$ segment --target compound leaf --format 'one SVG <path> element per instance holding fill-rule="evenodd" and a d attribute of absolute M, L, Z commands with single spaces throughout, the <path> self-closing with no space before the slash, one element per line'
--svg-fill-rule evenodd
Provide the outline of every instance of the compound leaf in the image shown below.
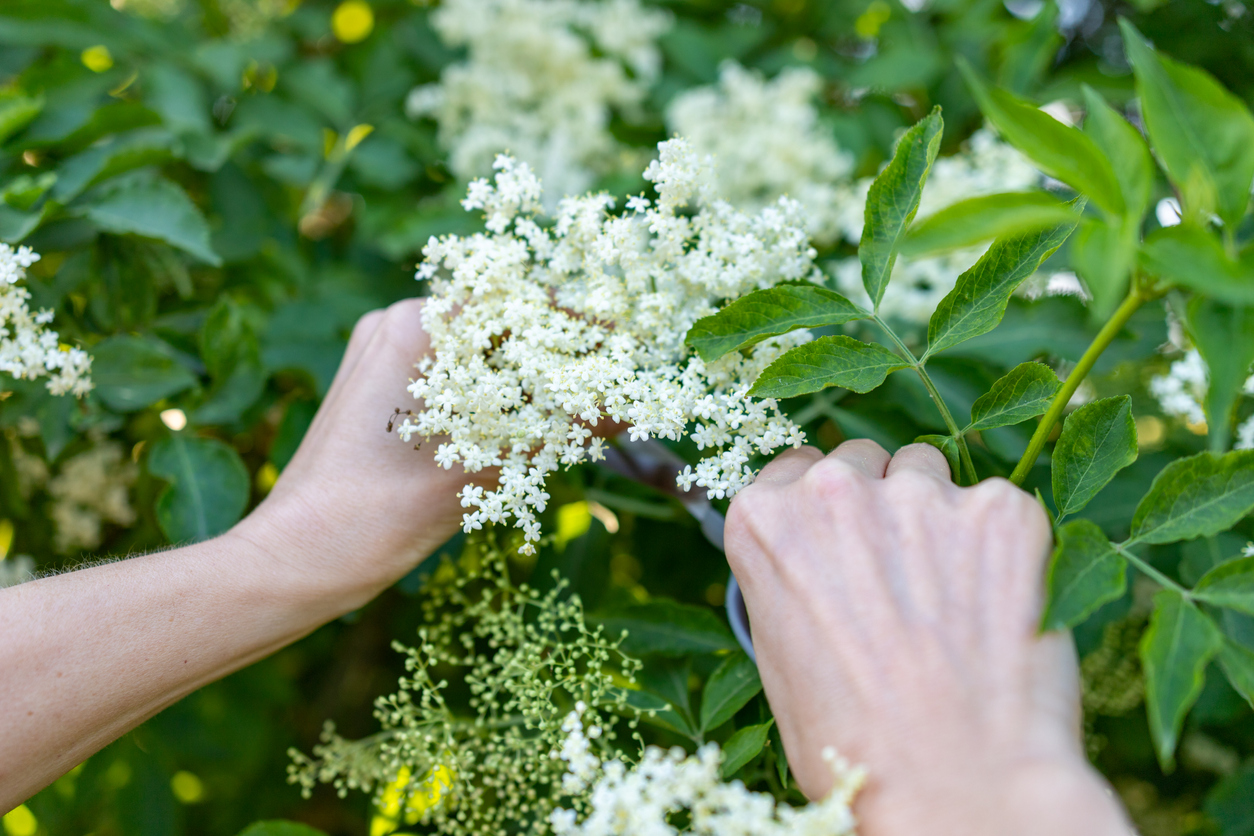
<path fill-rule="evenodd" d="M 1055 503 L 1060 518 L 1078 512 L 1122 469 L 1137 459 L 1137 436 L 1129 395 L 1098 400 L 1081 407 L 1067 417 L 1052 457 L 1052 482 Z"/>
<path fill-rule="evenodd" d="M 995 382 L 988 392 L 976 399 L 971 409 L 971 423 L 966 431 L 981 430 L 1014 425 L 1033 417 L 1043 414 L 1062 385 L 1056 374 L 1050 368 L 1039 362 L 1029 361 L 1017 366 Z"/>
<path fill-rule="evenodd" d="M 861 394 L 879 387 L 889 373 L 909 367 L 902 359 L 878 344 L 866 343 L 844 335 L 823 337 L 790 350 L 771 363 L 760 375 L 749 394 L 761 398 L 785 398 L 814 393 L 830 386 L 839 386 Z"/>
<path fill-rule="evenodd" d="M 1062 525 L 1056 532 L 1057 543 L 1050 564 L 1047 577 L 1047 602 L 1040 626 L 1043 631 L 1066 629 L 1081 623 L 1102 605 L 1123 595 L 1126 587 L 1126 564 L 1097 525 L 1090 520 L 1080 519 Z"/>
<path fill-rule="evenodd" d="M 1214 535 L 1230 528 L 1254 508 L 1254 450 L 1243 450 L 1221 454 L 1207 452 L 1176 460 L 1165 467 L 1155 478 L 1149 490 L 1137 506 L 1131 526 L 1132 541 L 1153 544 L 1167 543 Z"/>
<path fill-rule="evenodd" d="M 867 313 L 841 295 L 822 287 L 810 285 L 781 285 L 752 293 L 731 303 L 716 314 L 698 320 L 687 333 L 686 340 L 706 362 L 712 362 L 732 351 L 745 349 L 765 339 L 801 328 L 813 328 L 842 324 L 867 317 Z"/>

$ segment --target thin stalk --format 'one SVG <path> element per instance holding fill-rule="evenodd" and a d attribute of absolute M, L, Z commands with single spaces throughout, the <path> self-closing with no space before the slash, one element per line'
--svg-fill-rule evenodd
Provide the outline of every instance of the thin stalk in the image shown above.
<path fill-rule="evenodd" d="M 1114 544 L 1114 549 L 1141 572 L 1162 586 L 1173 590 L 1187 599 L 1192 598 L 1192 592 L 1174 581 L 1145 561 L 1128 550 L 1124 544 Z"/>
<path fill-rule="evenodd" d="M 927 373 L 923 363 L 918 360 L 913 353 L 887 324 L 876 314 L 873 319 L 889 337 L 903 357 L 917 373 L 937 408 L 951 436 L 957 444 L 961 466 L 966 480 L 973 486 L 978 480 L 966 441 L 936 386 Z"/>
<path fill-rule="evenodd" d="M 1029 443 L 1027 449 L 1010 476 L 1010 481 L 1017 485 L 1022 483 L 1043 449 L 1048 438 L 1074 394 L 1102 354 L 1146 299 L 1135 286 L 1099 332 L 1069 375 L 1040 422 Z"/>

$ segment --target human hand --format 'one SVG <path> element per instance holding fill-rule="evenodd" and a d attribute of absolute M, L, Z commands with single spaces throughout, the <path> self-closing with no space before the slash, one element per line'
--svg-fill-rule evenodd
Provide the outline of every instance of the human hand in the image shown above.
<path fill-rule="evenodd" d="M 1127 833 L 1122 814 L 1083 755 L 1079 725 L 1078 672 L 1069 636 L 1039 633 L 1043 569 L 1052 539 L 1048 519 L 1035 500 L 1002 479 L 967 488 L 953 486 L 944 456 L 928 445 L 908 445 L 892 457 L 873 441 L 848 441 L 826 457 L 812 447 L 783 453 L 732 503 L 726 525 L 726 553 L 745 595 L 761 676 L 798 784 L 811 799 L 823 796 L 832 784 L 832 772 L 820 754 L 828 746 L 869 770 L 868 784 L 858 803 L 863 836 L 904 833 L 959 834 Z"/>
<path fill-rule="evenodd" d="M 333 383 L 299 449 L 264 502 L 231 533 L 257 542 L 277 538 L 296 550 L 270 550 L 290 571 L 300 574 L 320 592 L 341 597 L 345 612 L 363 604 L 405 574 L 457 531 L 463 512 L 457 495 L 466 483 L 494 480 L 495 470 L 468 476 L 459 465 L 447 471 L 433 461 L 434 442 L 416 450 L 388 429 L 388 421 L 398 407 L 404 412 L 414 403 L 406 388 L 415 371 L 413 366 L 431 347 L 421 322 L 422 299 L 408 299 L 364 315 L 356 325 Z"/>

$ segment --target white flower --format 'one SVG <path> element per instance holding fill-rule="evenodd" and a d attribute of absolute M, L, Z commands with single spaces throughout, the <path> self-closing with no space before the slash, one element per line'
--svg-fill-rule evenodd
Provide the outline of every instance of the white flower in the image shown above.
<path fill-rule="evenodd" d="M 736 352 L 707 365 L 683 343 L 689 326 L 725 301 L 786 280 L 819 280 L 797 203 L 781 198 L 753 216 L 736 210 L 715 195 L 708 163 L 680 139 L 661 143 L 658 158 L 644 173 L 656 185 L 658 200 L 616 215 L 604 194 L 562 199 L 548 227 L 532 219 L 539 207 L 540 185 L 532 169 L 507 157 L 498 160 L 495 180 L 473 182 L 467 204 L 484 211 L 490 223 L 489 233 L 432 239 L 423 251 L 432 294 L 422 314 L 435 354 L 408 389 L 424 407 L 399 425 L 401 437 L 446 435 L 435 456 L 444 468 L 459 461 L 468 472 L 499 466 L 500 482 L 493 492 L 462 491 L 466 531 L 512 517 L 530 547 L 540 539 L 535 514 L 543 512 L 549 497 L 542 489 L 547 475 L 561 467 L 603 457 L 603 442 L 591 437 L 593 425 L 604 434 L 606 420 L 631 427 L 633 437 L 679 439 L 690 433 L 710 456 L 679 482 L 704 488 L 711 497 L 729 497 L 754 479 L 749 457 L 804 442 L 804 434 L 781 414 L 773 401 L 749 401 L 747 389 L 764 367 L 789 348 L 810 339 L 806 331 L 762 342 L 747 356 Z"/>
<path fill-rule="evenodd" d="M 129 490 L 137 476 L 137 467 L 126 455 L 121 445 L 112 441 L 104 441 L 66 461 L 56 476 L 49 481 L 47 489 L 53 500 L 48 513 L 55 526 L 54 544 L 58 552 L 68 553 L 81 549 L 93 549 L 100 545 L 102 538 L 102 525 L 107 522 L 127 527 L 135 522 L 136 514 L 130 503 Z"/>
<path fill-rule="evenodd" d="M 757 211 L 785 195 L 796 199 L 806 210 L 808 228 L 815 242 L 831 244 L 841 236 L 842 203 L 849 195 L 840 189 L 853 169 L 853 157 L 836 144 L 829 129 L 821 123 L 814 100 L 822 88 L 822 77 L 806 67 L 787 68 L 770 81 L 730 60 L 721 65 L 718 85 L 694 88 L 676 97 L 665 112 L 668 129 L 687 138 L 697 152 L 711 154 L 715 157 L 718 187 L 722 197 L 744 211 Z"/>
<path fill-rule="evenodd" d="M 25 245 L 16 249 L 0 242 L 0 371 L 22 380 L 47 377 L 47 389 L 55 395 L 70 393 L 82 397 L 93 387 L 89 376 L 91 359 L 83 350 L 60 345 L 58 333 L 44 327 L 54 319 L 51 311 L 32 312 L 28 306 L 30 292 L 17 284 L 26 278 L 26 269 L 41 257 Z"/>
<path fill-rule="evenodd" d="M 447 45 L 467 49 L 467 60 L 445 67 L 439 83 L 414 89 L 405 106 L 411 116 L 432 116 L 439 121 L 441 142 L 450 154 L 450 168 L 463 179 L 484 175 L 498 152 L 506 151 L 537 166 L 552 199 L 586 190 L 598 174 L 617 168 L 621 149 L 608 129 L 614 109 L 629 114 L 639 105 L 661 66 L 655 39 L 670 26 L 670 15 L 644 7 L 636 0 L 447 0 L 431 15 L 431 23 Z"/>
<path fill-rule="evenodd" d="M 1150 391 L 1158 401 L 1164 413 L 1170 416 L 1182 419 L 1191 424 L 1203 424 L 1207 419 L 1202 405 L 1205 400 L 1208 387 L 1208 369 L 1197 349 L 1190 349 L 1183 358 L 1172 364 L 1168 374 L 1156 376 L 1150 381 Z"/>

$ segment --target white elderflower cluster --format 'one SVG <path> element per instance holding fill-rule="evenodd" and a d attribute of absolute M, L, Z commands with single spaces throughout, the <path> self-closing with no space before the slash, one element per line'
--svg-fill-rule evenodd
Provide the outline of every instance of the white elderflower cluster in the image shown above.
<path fill-rule="evenodd" d="M 81 397 L 93 388 L 89 377 L 91 357 L 80 349 L 61 346 L 57 332 L 47 329 L 54 316 L 51 310 L 32 312 L 29 307 L 30 292 L 17 284 L 26 278 L 26 270 L 41 257 L 26 246 L 15 248 L 0 242 L 0 371 L 22 380 L 47 377 L 47 389 L 55 395 L 73 394 Z"/>
<path fill-rule="evenodd" d="M 463 179 L 487 174 L 497 153 L 508 152 L 535 165 L 553 197 L 584 192 L 598 175 L 617 167 L 621 149 L 608 129 L 613 110 L 630 114 L 641 102 L 661 66 L 656 40 L 670 25 L 670 15 L 643 7 L 637 0 L 447 0 L 431 16 L 432 25 L 448 45 L 467 49 L 467 60 L 446 67 L 439 83 L 415 88 L 406 102 L 410 117 L 431 116 L 439 122 L 441 144 L 450 152 L 449 167 Z"/>
<path fill-rule="evenodd" d="M 1173 362 L 1166 374 L 1153 377 L 1150 382 L 1150 392 L 1157 400 L 1164 413 L 1192 425 L 1204 425 L 1207 419 L 1204 407 L 1209 385 L 1209 372 L 1206 364 L 1197 349 L 1189 349 L 1180 360 Z M 1236 449 L 1254 449 L 1254 415 L 1237 427 Z M 1246 380 L 1243 390 L 1246 395 L 1254 395 L 1254 375 Z"/>
<path fill-rule="evenodd" d="M 136 514 L 130 502 L 129 490 L 137 478 L 137 467 L 126 455 L 122 445 L 106 440 L 69 459 L 48 483 L 47 490 L 52 499 L 49 515 L 55 526 L 54 545 L 58 552 L 65 554 L 81 549 L 90 550 L 100 546 L 104 522 L 128 527 L 136 521 Z"/>
<path fill-rule="evenodd" d="M 659 144 L 660 157 L 643 174 L 656 185 L 658 201 L 633 196 L 622 214 L 611 213 L 615 200 L 602 194 L 562 199 L 549 226 L 538 223 L 542 188 L 531 168 L 508 157 L 498 157 L 496 180 L 472 182 L 464 207 L 485 211 L 488 233 L 430 240 L 417 278 L 430 280 L 431 294 L 422 315 L 435 354 L 417 365 L 421 375 L 408 389 L 425 408 L 400 423 L 401 437 L 447 435 L 434 456 L 447 469 L 460 462 L 469 473 L 500 466 L 500 483 L 494 491 L 468 485 L 461 494 L 466 532 L 511 518 L 525 534 L 526 553 L 541 536 L 536 515 L 546 507 L 545 478 L 560 467 L 602 459 L 605 420 L 630 427 L 632 438 L 692 438 L 709 457 L 678 476 L 682 487 L 702 486 L 713 499 L 730 496 L 753 480 L 750 457 L 803 443 L 805 435 L 780 412 L 774 400 L 750 400 L 746 393 L 763 368 L 786 350 L 811 338 L 801 331 L 762 342 L 748 355 L 735 352 L 707 365 L 684 344 L 685 333 L 698 318 L 714 313 L 723 302 L 786 280 L 820 281 L 797 202 L 783 198 L 753 216 L 736 210 L 713 193 L 709 165 L 681 138 Z"/>
<path fill-rule="evenodd" d="M 821 124 L 814 101 L 822 88 L 822 78 L 809 68 L 789 67 L 767 82 L 760 72 L 745 69 L 732 60 L 722 64 L 718 84 L 695 88 L 676 97 L 667 110 L 666 121 L 670 131 L 686 137 L 698 152 L 714 155 L 720 196 L 742 209 L 755 212 L 786 194 L 804 207 L 813 241 L 825 245 L 839 240 L 849 192 L 843 186 L 854 166 L 853 157 L 837 145 L 828 128 Z"/>
<path fill-rule="evenodd" d="M 649 746 L 639 763 L 630 768 L 617 759 L 602 763 L 591 752 L 588 739 L 583 735 L 579 707 L 565 721 L 570 737 L 560 756 L 568 749 L 581 754 L 566 775 L 581 792 L 590 785 L 586 803 L 587 811 L 582 817 L 573 809 L 558 809 L 549 814 L 554 836 L 649 836 L 680 833 L 672 823 L 677 814 L 688 813 L 688 827 L 682 833 L 705 834 L 752 834 L 756 836 L 853 836 L 857 824 L 850 805 L 864 781 L 864 770 L 851 767 L 830 749 L 823 753 L 835 772 L 836 784 L 825 800 L 798 809 L 777 801 L 769 794 L 749 792 L 740 781 L 722 782 L 719 769 L 722 755 L 717 744 L 709 743 L 690 756 L 677 748 L 668 752 Z"/>
<path fill-rule="evenodd" d="M 936 159 L 924 188 L 916 218 L 922 219 L 961 200 L 988 194 L 1029 189 L 1040 184 L 1041 174 L 1017 150 L 999 140 L 987 129 L 974 133 L 961 153 Z M 987 249 L 986 245 L 915 259 L 898 258 L 880 306 L 881 315 L 925 325 L 940 300 L 954 287 L 958 277 L 973 265 Z M 842 211 L 840 222 L 845 238 L 856 244 L 862 235 L 864 203 L 873 178 L 865 178 L 852 187 L 840 204 Z M 862 283 L 860 262 L 855 257 L 832 264 L 834 276 L 841 292 L 857 303 L 870 305 Z"/>

